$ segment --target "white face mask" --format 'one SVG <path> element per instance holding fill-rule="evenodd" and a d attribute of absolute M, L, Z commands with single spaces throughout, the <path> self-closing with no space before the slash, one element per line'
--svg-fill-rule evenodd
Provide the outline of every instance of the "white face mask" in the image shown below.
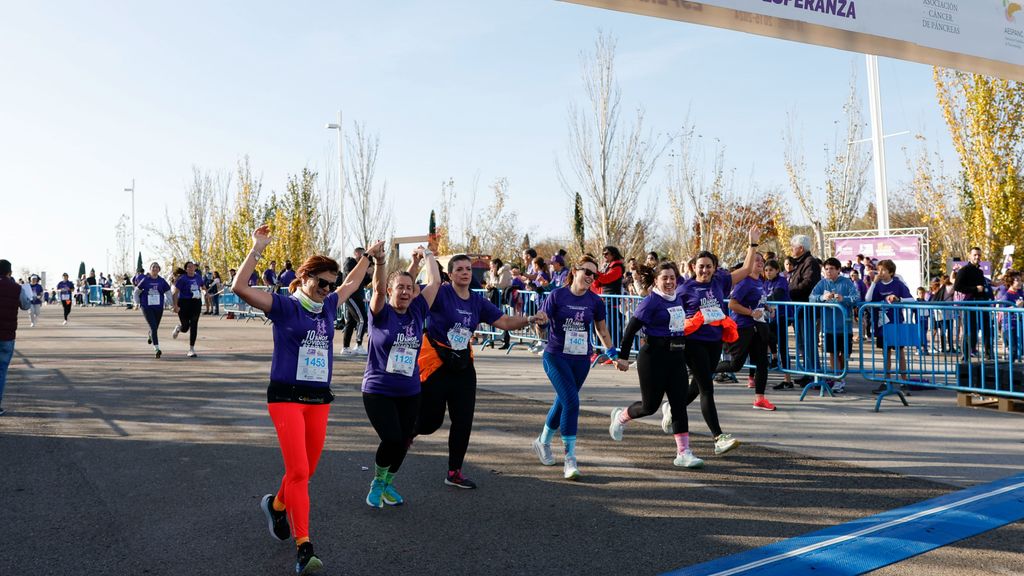
<path fill-rule="evenodd" d="M 316 302 L 311 299 L 300 289 L 294 292 L 294 295 L 304 309 L 315 314 L 321 313 L 323 308 L 323 302 Z"/>
<path fill-rule="evenodd" d="M 675 300 L 675 294 L 670 295 L 663 292 L 658 289 L 657 287 L 652 288 L 652 293 L 656 294 L 663 298 L 663 299 L 667 301 L 671 301 Z"/>

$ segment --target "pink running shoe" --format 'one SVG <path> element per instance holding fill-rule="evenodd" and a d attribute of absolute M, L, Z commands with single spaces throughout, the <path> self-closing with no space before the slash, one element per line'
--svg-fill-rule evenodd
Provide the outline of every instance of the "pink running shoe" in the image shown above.
<path fill-rule="evenodd" d="M 761 410 L 770 411 L 775 411 L 776 408 L 767 398 L 763 397 L 754 401 L 752 408 Z"/>

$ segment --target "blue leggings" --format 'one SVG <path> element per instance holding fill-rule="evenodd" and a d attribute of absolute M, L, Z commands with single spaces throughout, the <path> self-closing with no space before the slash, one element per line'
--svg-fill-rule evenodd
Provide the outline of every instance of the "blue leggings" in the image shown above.
<path fill-rule="evenodd" d="M 546 422 L 546 426 L 551 429 L 559 429 L 563 437 L 570 436 L 575 437 L 577 433 L 579 412 L 580 408 L 579 392 L 590 370 L 589 358 L 585 356 L 571 359 L 545 351 L 543 355 L 543 367 L 556 392 L 556 397 L 553 405 L 549 411 Z"/>

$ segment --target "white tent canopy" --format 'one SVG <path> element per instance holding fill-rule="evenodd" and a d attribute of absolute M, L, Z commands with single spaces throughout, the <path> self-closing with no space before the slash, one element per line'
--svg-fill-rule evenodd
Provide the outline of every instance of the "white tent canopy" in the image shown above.
<path fill-rule="evenodd" d="M 1024 81 L 1024 0 L 701 0 L 561 0 L 568 2 L 706 25 L 862 53 L 895 58 L 1015 80 Z"/>

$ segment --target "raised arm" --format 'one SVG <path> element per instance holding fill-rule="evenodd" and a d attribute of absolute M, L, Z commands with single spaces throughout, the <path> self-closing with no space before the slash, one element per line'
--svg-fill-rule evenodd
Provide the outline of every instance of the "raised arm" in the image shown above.
<path fill-rule="evenodd" d="M 441 279 L 438 265 L 431 250 L 424 248 L 418 248 L 417 251 L 426 262 L 427 270 L 427 283 L 421 293 L 426 301 L 428 307 L 431 307 L 441 284 Z"/>
<path fill-rule="evenodd" d="M 376 252 L 371 254 L 374 258 L 375 265 L 372 283 L 372 292 L 370 304 L 370 312 L 375 315 L 380 313 L 386 303 L 387 297 L 387 283 L 385 262 L 382 248 L 378 248 Z"/>
<path fill-rule="evenodd" d="M 269 225 L 263 224 L 252 233 L 253 246 L 239 267 L 232 285 L 232 291 L 248 304 L 268 314 L 271 310 L 273 299 L 271 293 L 248 286 L 248 279 L 256 267 L 258 261 L 264 250 L 271 243 L 270 229 Z M 175 307 L 177 307 L 176 298 L 175 294 Z"/>
<path fill-rule="evenodd" d="M 335 291 L 338 295 L 340 303 L 347 300 L 358 290 L 363 289 L 366 271 L 369 266 L 369 252 L 382 252 L 383 241 L 378 240 L 366 253 L 365 251 L 354 268 L 349 273 Z"/>
<path fill-rule="evenodd" d="M 731 272 L 732 284 L 735 285 L 750 275 L 754 268 L 756 256 L 757 248 L 761 234 L 760 228 L 756 225 L 750 228 L 748 234 L 749 244 L 743 266 Z"/>

